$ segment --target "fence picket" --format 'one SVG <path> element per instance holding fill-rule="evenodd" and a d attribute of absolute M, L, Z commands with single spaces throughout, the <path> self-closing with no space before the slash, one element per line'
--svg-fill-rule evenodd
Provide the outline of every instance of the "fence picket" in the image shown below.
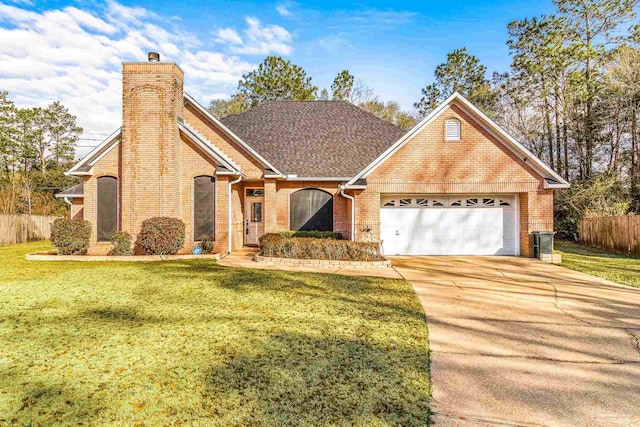
<path fill-rule="evenodd" d="M 33 215 L 0 214 L 0 245 L 4 245 L 28 242 L 29 241 L 50 239 L 51 225 L 57 217 Z"/>
<path fill-rule="evenodd" d="M 614 217 L 607 217 L 585 218 L 579 222 L 579 230 L 580 242 L 584 244 L 597 247 L 619 253 L 630 255 L 640 256 L 640 216 L 618 216 Z"/>

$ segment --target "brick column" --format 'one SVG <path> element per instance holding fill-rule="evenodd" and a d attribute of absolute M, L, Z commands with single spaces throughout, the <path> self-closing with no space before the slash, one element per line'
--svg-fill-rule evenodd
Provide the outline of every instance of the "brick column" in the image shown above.
<path fill-rule="evenodd" d="M 380 239 L 380 192 L 367 189 L 363 191 L 358 189 L 354 194 L 356 200 L 355 241 L 367 241 L 378 242 Z"/>
<path fill-rule="evenodd" d="M 183 100 L 183 72 L 175 63 L 155 62 L 153 63 L 123 63 L 123 98 L 121 186 L 122 191 L 121 206 L 121 228 L 135 237 L 143 220 L 156 216 L 180 217 L 180 181 L 179 172 L 180 140 L 177 119 L 182 116 Z"/>
<path fill-rule="evenodd" d="M 532 232 L 537 231 L 554 231 L 553 210 L 553 190 L 540 190 L 531 192 L 519 194 L 520 216 L 520 252 L 522 257 L 533 257 L 533 243 Z"/>
<path fill-rule="evenodd" d="M 276 194 L 276 179 L 265 179 L 264 184 L 264 210 L 263 214 L 264 228 L 265 233 L 269 233 L 277 231 L 277 217 Z"/>

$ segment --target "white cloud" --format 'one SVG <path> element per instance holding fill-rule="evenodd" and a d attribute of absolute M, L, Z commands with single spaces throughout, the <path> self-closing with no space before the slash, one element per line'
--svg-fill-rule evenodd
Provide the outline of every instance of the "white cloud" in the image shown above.
<path fill-rule="evenodd" d="M 263 26 L 257 18 L 253 17 L 245 18 L 247 25 L 242 38 L 238 32 L 230 28 L 223 28 L 217 32 L 217 42 L 227 44 L 228 49 L 233 53 L 240 54 L 263 55 L 273 53 L 284 55 L 288 55 L 292 53 L 292 48 L 291 44 L 292 40 L 291 34 L 283 27 L 276 25 L 271 25 Z"/>
<path fill-rule="evenodd" d="M 35 12 L 19 6 L 0 5 L 0 90 L 8 90 L 12 99 L 20 106 L 44 106 L 58 99 L 77 116 L 80 124 L 91 137 L 109 134 L 121 124 L 122 83 L 121 78 L 121 63 L 125 61 L 146 61 L 146 51 L 159 51 L 163 59 L 177 62 L 185 72 L 185 90 L 205 104 L 214 96 L 218 98 L 233 91 L 242 74 L 253 69 L 254 65 L 233 54 L 262 51 L 290 52 L 290 35 L 284 28 L 273 26 L 262 27 L 257 19 L 252 19 L 243 40 L 235 30 L 229 29 L 217 35 L 238 48 L 227 54 L 207 49 L 202 40 L 180 27 L 177 18 L 159 16 L 142 7 L 128 7 L 110 0 L 100 10 L 92 11 L 71 7 Z"/>
<path fill-rule="evenodd" d="M 236 30 L 229 28 L 225 28 L 219 30 L 217 34 L 219 42 L 226 42 L 234 44 L 241 44 L 243 43 L 242 39 Z"/>
<path fill-rule="evenodd" d="M 292 16 L 294 14 L 284 5 L 278 5 L 276 8 L 276 10 L 281 16 L 286 17 Z"/>

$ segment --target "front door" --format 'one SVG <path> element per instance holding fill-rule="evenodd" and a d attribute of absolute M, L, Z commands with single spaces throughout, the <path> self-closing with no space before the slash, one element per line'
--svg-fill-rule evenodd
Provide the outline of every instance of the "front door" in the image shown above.
<path fill-rule="evenodd" d="M 245 226 L 244 241 L 245 245 L 257 245 L 259 242 L 259 238 L 264 232 L 263 218 L 264 202 L 264 190 L 261 188 L 249 188 L 245 190 L 245 213 L 244 218 Z"/>

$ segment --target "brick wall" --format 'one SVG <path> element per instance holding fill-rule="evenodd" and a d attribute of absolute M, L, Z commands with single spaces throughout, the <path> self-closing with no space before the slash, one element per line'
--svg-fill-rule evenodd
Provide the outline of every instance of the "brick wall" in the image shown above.
<path fill-rule="evenodd" d="M 180 167 L 180 138 L 176 120 L 182 116 L 183 102 L 183 71 L 174 63 L 124 63 L 123 68 L 122 176 L 122 207 L 121 228 L 135 236 L 138 232 L 142 221 L 150 217 L 159 216 L 178 217 L 180 204 Z"/>
<path fill-rule="evenodd" d="M 227 136 L 198 111 L 192 106 L 188 104 L 183 110 L 184 116 L 184 120 L 207 138 L 213 144 L 239 164 L 247 179 L 260 179 L 263 175 L 263 167 L 255 160 L 240 146 Z"/>
<path fill-rule="evenodd" d="M 74 219 L 83 220 L 84 204 L 83 198 L 74 198 L 70 200 L 72 203 L 70 207 L 70 215 L 71 219 Z"/>
<path fill-rule="evenodd" d="M 179 218 L 184 222 L 186 227 L 184 252 L 190 252 L 196 244 L 194 240 L 194 218 L 193 214 L 194 204 L 194 178 L 198 176 L 215 176 L 215 205 L 216 210 L 215 227 L 216 252 L 226 252 L 227 222 L 228 178 L 215 175 L 216 163 L 212 160 L 187 138 L 182 137 L 180 147 L 180 213 Z"/>
<path fill-rule="evenodd" d="M 530 232 L 536 230 L 553 230 L 553 190 L 543 190 L 543 181 L 541 177 L 455 104 L 443 113 L 368 176 L 368 189 L 353 191 L 356 196 L 356 240 L 379 240 L 380 193 L 423 193 L 446 194 L 500 193 L 519 194 L 520 209 L 521 249 L 522 256 L 530 256 Z M 461 123 L 461 141 L 445 141 L 445 120 L 456 117 Z"/>

